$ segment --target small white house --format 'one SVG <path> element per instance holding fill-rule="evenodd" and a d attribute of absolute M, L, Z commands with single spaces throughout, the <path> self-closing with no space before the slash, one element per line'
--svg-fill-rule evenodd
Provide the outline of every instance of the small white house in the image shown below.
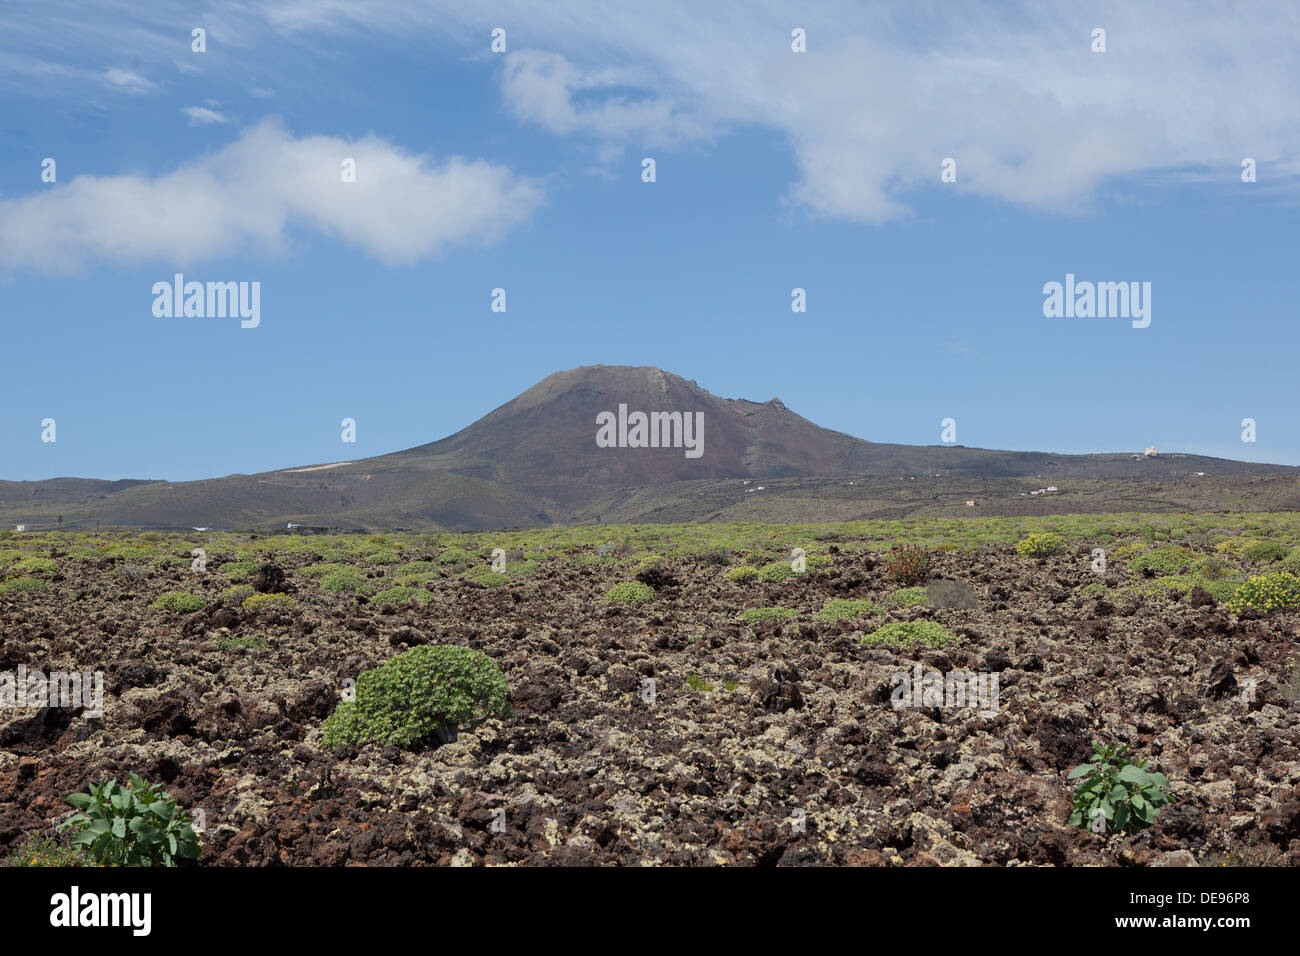
<path fill-rule="evenodd" d="M 28 525 L 24 524 L 17 524 L 15 530 L 18 532 L 24 532 L 28 531 Z"/>

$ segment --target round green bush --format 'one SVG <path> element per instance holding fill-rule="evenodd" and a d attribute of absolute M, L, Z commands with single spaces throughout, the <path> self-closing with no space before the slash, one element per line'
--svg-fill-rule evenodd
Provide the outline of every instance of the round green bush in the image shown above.
<path fill-rule="evenodd" d="M 1275 572 L 1252 577 L 1241 585 L 1227 602 L 1228 609 L 1238 615 L 1248 608 L 1256 609 L 1265 613 L 1280 609 L 1300 607 L 1300 578 L 1285 572 Z"/>
<path fill-rule="evenodd" d="M 879 609 L 870 601 L 858 599 L 831 599 L 823 608 L 819 615 L 821 619 L 828 621 L 859 618 L 871 614 L 879 613 Z"/>
<path fill-rule="evenodd" d="M 1142 554 L 1130 561 L 1128 566 L 1131 571 L 1139 573 L 1149 569 L 1161 576 L 1180 574 L 1191 566 L 1196 557 L 1195 553 L 1186 548 L 1178 546 L 1163 546 Z"/>
<path fill-rule="evenodd" d="M 291 606 L 292 600 L 287 594 L 279 593 L 268 593 L 264 594 L 255 594 L 246 598 L 240 606 L 245 610 L 256 610 L 271 607 L 284 607 Z"/>
<path fill-rule="evenodd" d="M 1249 561 L 1258 563 L 1274 561 L 1286 557 L 1288 552 L 1288 548 L 1277 542 L 1264 540 L 1254 542 L 1244 549 L 1242 556 Z"/>
<path fill-rule="evenodd" d="M 0 584 L 0 593 L 19 593 L 36 590 L 41 590 L 48 587 L 47 583 L 39 579 L 28 577 L 19 577 Z"/>
<path fill-rule="evenodd" d="M 259 566 L 258 562 L 249 560 L 240 560 L 221 565 L 218 572 L 225 576 L 231 583 L 240 583 L 245 581 L 256 571 Z"/>
<path fill-rule="evenodd" d="M 365 575 L 357 569 L 345 566 L 325 573 L 320 578 L 319 584 L 322 590 L 334 592 L 354 592 L 364 587 L 366 583 Z"/>
<path fill-rule="evenodd" d="M 894 607 L 907 608 L 917 607 L 926 604 L 928 597 L 925 587 L 910 587 L 897 590 L 886 597 L 885 603 Z"/>
<path fill-rule="evenodd" d="M 57 572 L 57 562 L 50 559 L 38 557 L 28 557 L 18 561 L 14 566 L 13 570 L 20 573 L 35 574 L 45 574 Z"/>
<path fill-rule="evenodd" d="M 402 586 L 396 586 L 380 592 L 371 599 L 371 603 L 375 605 L 400 605 L 415 601 L 419 603 L 424 603 L 430 600 L 432 596 L 428 591 L 421 588 Z"/>
<path fill-rule="evenodd" d="M 610 602 L 628 605 L 638 605 L 652 599 L 654 595 L 654 589 L 643 583 L 635 581 L 617 583 L 606 592 L 605 599 Z"/>
<path fill-rule="evenodd" d="M 758 571 L 759 579 L 767 583 L 777 583 L 792 577 L 797 573 L 793 568 L 791 561 L 775 561 L 763 565 Z"/>
<path fill-rule="evenodd" d="M 725 573 L 726 578 L 734 582 L 743 584 L 756 580 L 759 576 L 759 569 L 749 566 L 741 566 L 732 568 Z"/>
<path fill-rule="evenodd" d="M 919 642 L 932 647 L 941 648 L 959 640 L 957 636 L 937 622 L 928 620 L 892 621 L 860 639 L 862 643 L 870 645 L 888 644 L 903 647 Z"/>
<path fill-rule="evenodd" d="M 471 728 L 489 717 L 509 714 L 509 687 L 497 663 L 481 652 L 458 646 L 426 645 L 413 648 L 358 676 L 354 700 L 342 702 L 323 725 L 325 746 L 376 743 L 407 748 L 428 741 L 443 743 L 455 740 L 460 730 Z"/>
<path fill-rule="evenodd" d="M 204 598 L 185 592 L 170 592 L 162 595 L 153 602 L 152 607 L 156 609 L 182 613 L 190 613 L 202 609 L 205 605 Z"/>
<path fill-rule="evenodd" d="M 1046 557 L 1060 552 L 1064 547 L 1064 542 L 1060 535 L 1052 533 L 1036 533 L 1029 535 L 1016 545 L 1016 550 L 1021 556 L 1030 557 Z"/>

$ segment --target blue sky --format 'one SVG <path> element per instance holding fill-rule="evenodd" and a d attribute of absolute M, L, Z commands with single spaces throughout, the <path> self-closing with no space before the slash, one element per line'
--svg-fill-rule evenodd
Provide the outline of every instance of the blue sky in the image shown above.
<path fill-rule="evenodd" d="M 774 398 L 817 423 L 874 441 L 937 444 L 943 417 L 956 418 L 958 443 L 972 446 L 1065 451 L 1171 450 L 1300 465 L 1293 368 L 1300 346 L 1292 281 L 1300 161 L 1294 5 L 1255 4 L 1249 19 L 1212 4 L 1190 21 L 1173 5 L 986 5 L 734 4 L 480 4 L 335 2 L 66 4 L 8 3 L 0 13 L 0 477 L 203 478 L 384 454 L 451 434 L 556 370 L 594 363 L 662 366 L 724 397 Z M 1151 282 L 1152 324 L 1137 330 L 1124 318 L 1044 318 L 1042 286 L 1069 273 L 1081 280 Z M 154 317 L 152 285 L 180 271 L 190 280 L 261 282 L 261 321 Z M 342 418 L 357 420 L 357 444 L 340 442 Z M 340 182 L 342 158 L 357 159 L 357 183 Z M 791 313 L 792 288 L 807 290 L 808 312 Z M 957 182 L 939 181 L 944 157 L 957 159 Z M 1241 182 L 1242 158 L 1256 159 L 1258 182 Z M 490 51 L 492 28 L 506 29 L 506 53 Z M 790 50 L 794 27 L 807 30 L 807 53 Z M 1256 419 L 1257 443 L 1240 441 L 1244 417 Z M 1091 51 L 1093 27 L 1106 28 L 1107 52 Z M 57 442 L 41 442 L 43 418 L 57 420 Z M 506 289 L 507 312 L 489 310 L 495 287 Z M 41 182 L 43 158 L 56 160 L 57 182 Z M 206 53 L 191 50 L 193 28 L 206 29 Z M 656 159 L 656 183 L 640 178 L 645 156 Z"/>

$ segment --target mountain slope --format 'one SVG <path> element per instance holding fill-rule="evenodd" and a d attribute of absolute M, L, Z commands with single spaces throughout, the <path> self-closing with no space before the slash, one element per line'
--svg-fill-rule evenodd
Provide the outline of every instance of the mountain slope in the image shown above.
<path fill-rule="evenodd" d="M 0 522 L 46 522 L 61 513 L 69 527 L 96 521 L 130 526 L 243 528 L 292 521 L 342 528 L 480 529 L 640 515 L 637 520 L 690 520 L 709 516 L 732 493 L 726 479 L 770 481 L 839 477 L 904 476 L 1005 480 L 1018 479 L 1183 479 L 1200 470 L 1215 476 L 1299 475 L 1298 469 L 1193 456 L 1165 455 L 1137 460 L 1126 454 L 1076 455 L 874 443 L 817 426 L 774 399 L 764 402 L 719 398 L 687 380 L 656 368 L 599 365 L 557 372 L 459 432 L 433 443 L 363 460 L 191 482 L 98 482 L 75 479 L 0 484 Z M 678 447 L 599 447 L 597 421 L 602 412 L 617 417 L 622 405 L 626 413 L 677 413 L 683 421 L 703 416 L 698 457 L 690 454 L 680 430 Z M 1024 494 L 1014 482 L 1002 489 L 1012 497 Z"/>

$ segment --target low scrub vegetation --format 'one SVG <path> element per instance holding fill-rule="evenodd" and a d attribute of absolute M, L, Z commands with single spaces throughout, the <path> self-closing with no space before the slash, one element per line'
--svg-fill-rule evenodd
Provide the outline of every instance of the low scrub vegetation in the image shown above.
<path fill-rule="evenodd" d="M 408 748 L 428 742 L 444 743 L 456 740 L 460 731 L 471 728 L 489 718 L 508 714 L 510 689 L 497 663 L 482 652 L 458 646 L 418 646 L 357 677 L 354 700 L 344 701 L 325 722 L 323 743 L 327 746 L 374 743 Z"/>

